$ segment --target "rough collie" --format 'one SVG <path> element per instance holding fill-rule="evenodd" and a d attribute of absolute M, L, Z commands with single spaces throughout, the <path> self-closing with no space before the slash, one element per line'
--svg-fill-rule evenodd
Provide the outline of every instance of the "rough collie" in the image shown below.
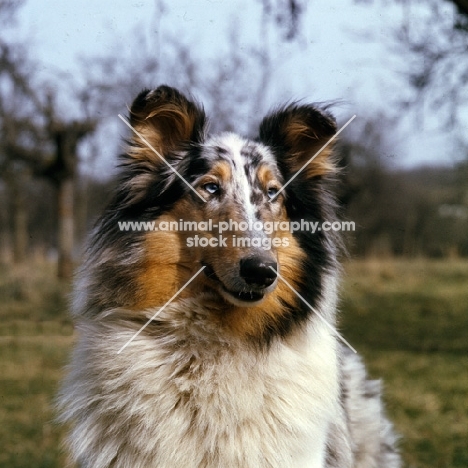
<path fill-rule="evenodd" d="M 336 221 L 331 188 L 335 171 L 331 140 L 337 132 L 336 122 L 327 110 L 314 105 L 290 104 L 263 118 L 256 139 L 246 139 L 232 133 L 208 136 L 205 113 L 200 106 L 171 87 L 163 86 L 139 94 L 131 106 L 128 124 L 134 130 L 121 164 L 121 177 L 115 194 L 92 235 L 83 266 L 76 281 L 73 309 L 78 335 L 69 371 L 60 394 L 61 419 L 70 427 L 68 442 L 72 459 L 82 468 L 394 468 L 400 466 L 392 427 L 383 414 L 378 382 L 368 380 L 360 359 L 343 345 L 335 331 L 338 267 L 336 258 L 339 239 L 333 230 L 320 229 L 323 223 Z M 308 223 L 319 223 L 313 233 Z"/>

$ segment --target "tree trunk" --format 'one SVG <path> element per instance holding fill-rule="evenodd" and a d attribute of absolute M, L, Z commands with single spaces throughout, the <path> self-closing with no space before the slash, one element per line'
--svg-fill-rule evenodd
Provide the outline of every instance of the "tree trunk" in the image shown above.
<path fill-rule="evenodd" d="M 70 279 L 73 274 L 73 257 L 74 235 L 74 218 L 73 214 L 74 202 L 74 184 L 73 178 L 68 177 L 59 181 L 57 190 L 58 200 L 58 277 L 62 279 Z"/>
<path fill-rule="evenodd" d="M 25 262 L 27 254 L 28 238 L 28 213 L 26 203 L 25 190 L 26 192 L 26 182 L 24 174 L 17 174 L 9 180 L 9 182 L 12 198 L 12 226 L 13 236 L 12 240 L 13 246 L 13 262 L 17 265 Z"/>
<path fill-rule="evenodd" d="M 48 168 L 44 174 L 52 180 L 57 186 L 57 197 L 58 201 L 57 205 L 58 215 L 58 277 L 62 279 L 71 279 L 73 272 L 74 226 L 74 189 L 76 176 L 77 156 L 76 150 L 78 142 L 87 134 L 94 130 L 95 124 L 89 121 L 79 122 L 75 122 L 67 124 L 56 122 L 56 128 L 51 130 L 51 134 L 56 142 L 56 156 L 55 160 Z"/>

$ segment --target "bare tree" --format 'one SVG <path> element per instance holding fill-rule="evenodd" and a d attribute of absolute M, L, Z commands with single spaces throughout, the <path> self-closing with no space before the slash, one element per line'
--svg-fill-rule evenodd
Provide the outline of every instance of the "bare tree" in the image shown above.
<path fill-rule="evenodd" d="M 58 232 L 58 277 L 66 279 L 71 278 L 73 271 L 74 225 L 74 192 L 77 164 L 77 145 L 84 137 L 95 129 L 95 123 L 86 119 L 82 121 L 63 122 L 53 119 L 48 129 L 50 137 L 54 139 L 55 145 L 55 154 L 52 163 L 45 167 L 42 174 L 55 184 L 57 192 Z"/>
<path fill-rule="evenodd" d="M 282 34 L 285 40 L 290 41 L 295 39 L 299 36 L 301 27 L 301 18 L 307 4 L 307 0 L 257 0 L 261 3 L 266 18 L 273 20 Z"/>
<path fill-rule="evenodd" d="M 29 59 L 26 48 L 21 44 L 10 43 L 0 38 L 0 161 L 1 177 L 5 184 L 11 203 L 10 207 L 11 215 L 13 260 L 19 264 L 26 259 L 28 240 L 27 226 L 28 222 L 27 197 L 25 188 L 32 174 L 31 168 L 38 160 L 40 133 L 38 123 L 36 118 L 38 101 L 27 77 L 32 73 L 34 65 Z M 18 8 L 22 2 L 16 2 L 5 0 L 0 0 L 0 24 L 4 26 L 14 20 Z M 5 229 L 4 238 L 8 237 Z"/>
<path fill-rule="evenodd" d="M 47 86 L 39 86 L 31 81 L 32 72 L 36 66 L 30 61 L 25 45 L 0 41 L 0 168 L 12 202 L 13 259 L 17 262 L 25 261 L 29 236 L 27 231 L 28 223 L 27 191 L 32 176 L 43 176 L 53 183 L 57 191 L 58 221 L 58 246 L 59 256 L 58 275 L 63 278 L 70 278 L 72 271 L 73 232 L 74 223 L 73 204 L 74 195 L 73 190 L 76 175 L 77 157 L 76 149 L 79 141 L 86 135 L 94 130 L 95 122 L 85 117 L 80 121 L 67 121 L 58 117 L 57 107 L 51 94 L 46 92 Z M 0 24 L 14 15 L 19 3 L 0 0 Z"/>
<path fill-rule="evenodd" d="M 397 32 L 397 36 L 403 48 L 403 52 L 409 55 L 407 78 L 413 92 L 413 98 L 405 104 L 423 106 L 435 111 L 441 116 L 441 112 L 445 112 L 444 123 L 452 126 L 460 121 L 460 111 L 468 102 L 468 64 L 465 59 L 468 49 L 468 11 L 464 9 L 464 2 L 443 2 L 432 0 L 425 4 L 423 9 L 420 5 L 408 1 L 405 10 L 405 21 Z M 457 6 L 450 7 L 449 3 L 453 3 Z"/>
<path fill-rule="evenodd" d="M 409 56 L 407 74 L 408 83 L 413 91 L 412 96 L 400 103 L 406 108 L 420 108 L 425 105 L 438 112 L 445 111 L 444 123 L 450 125 L 458 123 L 460 119 L 460 112 L 468 102 L 468 63 L 465 59 L 468 52 L 468 0 L 430 0 L 426 3 L 415 0 L 393 0 L 402 6 L 405 19 L 396 32 L 397 37 L 402 47 L 401 53 Z M 258 0 L 262 5 L 266 18 L 274 22 L 287 40 L 297 39 L 300 35 L 303 17 L 307 4 L 306 0 Z M 369 3 L 373 0 L 354 0 L 358 3 Z M 387 6 L 383 3 L 383 9 Z"/>

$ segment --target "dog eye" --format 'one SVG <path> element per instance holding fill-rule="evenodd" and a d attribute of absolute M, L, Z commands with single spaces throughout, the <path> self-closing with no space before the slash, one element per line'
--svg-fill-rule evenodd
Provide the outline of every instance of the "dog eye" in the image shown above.
<path fill-rule="evenodd" d="M 278 194 L 279 190 L 278 188 L 272 187 L 267 190 L 267 194 L 270 199 L 275 197 Z"/>
<path fill-rule="evenodd" d="M 213 194 L 218 193 L 220 189 L 219 185 L 215 183 L 208 183 L 204 185 L 203 184 L 204 191 L 205 189 L 208 193 Z"/>

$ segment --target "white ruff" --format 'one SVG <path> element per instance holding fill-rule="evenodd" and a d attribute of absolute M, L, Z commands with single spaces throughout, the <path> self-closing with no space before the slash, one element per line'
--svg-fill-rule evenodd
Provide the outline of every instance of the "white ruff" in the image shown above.
<path fill-rule="evenodd" d="M 62 404 L 66 409 L 65 418 L 77 421 L 71 440 L 73 454 L 86 467 L 101 468 L 110 466 L 140 468 L 186 467 L 273 468 L 318 468 L 324 466 L 326 439 L 330 422 L 338 419 L 339 407 L 338 365 L 335 339 L 326 327 L 317 322 L 284 342 L 276 342 L 269 351 L 256 351 L 233 341 L 224 341 L 215 335 L 216 330 L 207 329 L 203 310 L 191 301 L 174 303 L 158 317 L 157 327 L 166 332 L 159 335 L 157 329 L 139 335 L 120 355 L 115 353 L 135 332 L 124 322 L 109 318 L 100 322 L 90 320 L 80 325 L 80 336 L 72 364 L 72 371 L 63 391 Z M 118 461 L 112 461 L 118 453 Z"/>

